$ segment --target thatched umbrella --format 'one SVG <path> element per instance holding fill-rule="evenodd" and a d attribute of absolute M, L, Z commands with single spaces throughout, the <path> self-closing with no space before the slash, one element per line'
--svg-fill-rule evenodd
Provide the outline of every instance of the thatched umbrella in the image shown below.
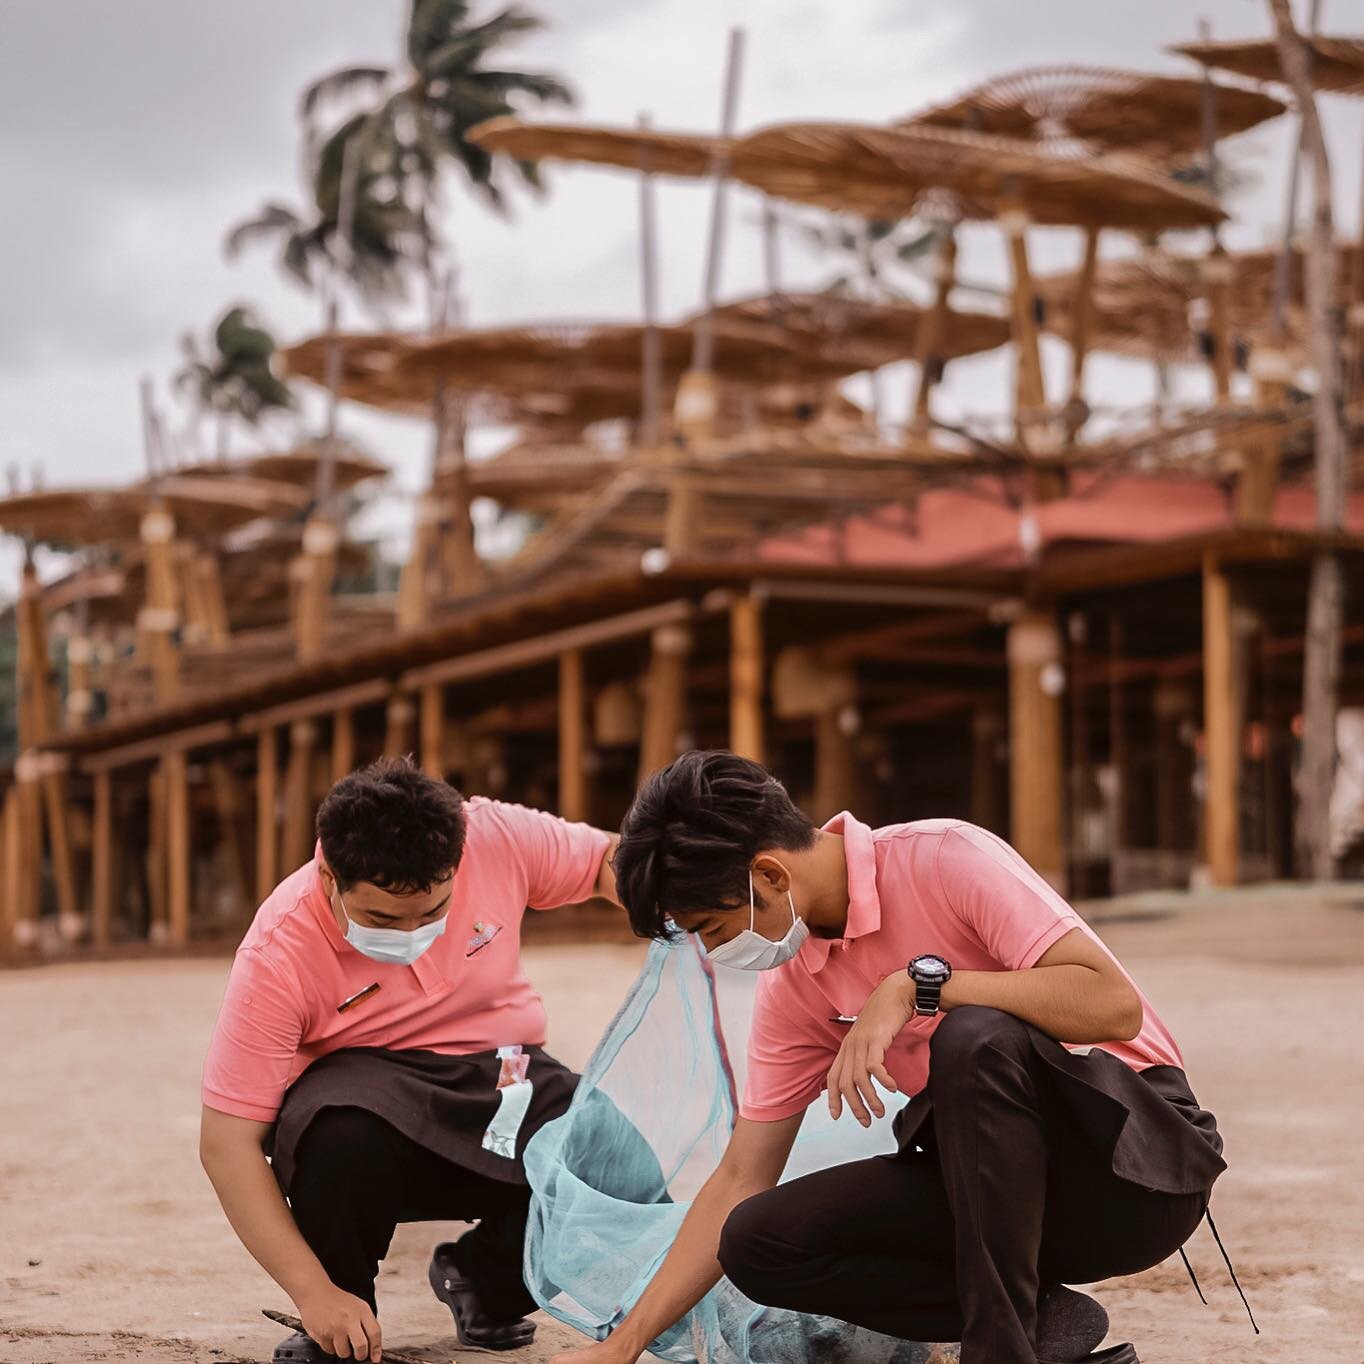
<path fill-rule="evenodd" d="M 1206 94 L 1202 80 L 1074 64 L 1030 68 L 993 77 L 952 100 L 909 116 L 898 125 L 952 128 L 1044 143 L 1079 141 L 1095 151 L 1129 153 L 1166 161 L 1200 150 L 1203 131 L 1200 119 Z M 1236 86 L 1221 86 L 1216 89 L 1215 128 L 1218 139 L 1248 130 L 1284 112 L 1286 105 L 1269 94 Z"/>
<path fill-rule="evenodd" d="M 1169 51 L 1189 57 L 1205 66 L 1260 81 L 1284 83 L 1277 42 L 1273 37 L 1260 40 L 1200 41 L 1172 46 Z M 1305 35 L 1301 39 L 1311 51 L 1311 83 L 1320 90 L 1364 97 L 1364 37 Z"/>
<path fill-rule="evenodd" d="M 207 461 L 199 464 L 178 466 L 178 475 L 211 478 L 229 478 L 240 477 L 284 483 L 310 490 L 316 487 L 319 466 L 329 453 L 333 462 L 334 488 L 340 490 L 349 489 L 369 480 L 386 477 L 390 471 L 386 466 L 344 445 L 335 444 L 330 453 L 319 443 L 309 443 L 289 449 L 239 456 L 229 461 Z"/>

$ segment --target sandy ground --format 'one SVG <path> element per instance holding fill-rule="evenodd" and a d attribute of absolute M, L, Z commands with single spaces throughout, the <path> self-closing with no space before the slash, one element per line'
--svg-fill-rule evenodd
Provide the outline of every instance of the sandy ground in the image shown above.
<path fill-rule="evenodd" d="M 289 1305 L 236 1242 L 196 1161 L 198 1071 L 228 965 L 224 960 L 64 965 L 0 974 L 0 1096 L 0 1361 L 10 1364 L 135 1360 L 199 1363 L 268 1360 L 281 1331 L 257 1315 L 259 1307 Z M 1115 1338 L 1136 1340 L 1146 1364 L 1364 1361 L 1364 1200 L 1358 1131 L 1364 1116 L 1364 894 L 1325 901 L 1299 891 L 1244 893 L 1214 902 L 1141 904 L 1103 913 L 1099 924 L 1181 1040 L 1196 1091 L 1221 1120 L 1232 1165 L 1214 1197 L 1215 1214 L 1264 1332 L 1255 1339 L 1205 1226 L 1187 1248 L 1211 1303 L 1202 1307 L 1177 1260 L 1098 1290 L 1114 1318 Z M 529 967 L 549 1003 L 554 1051 L 579 1065 L 617 1005 L 641 958 L 637 947 L 600 944 L 528 948 Z M 380 1282 L 387 1346 L 417 1349 L 432 1361 L 474 1357 L 455 1350 L 448 1317 L 424 1284 L 428 1248 L 448 1230 L 423 1224 L 400 1228 Z M 540 1362 L 574 1337 L 546 1322 L 535 1347 L 513 1358 Z"/>

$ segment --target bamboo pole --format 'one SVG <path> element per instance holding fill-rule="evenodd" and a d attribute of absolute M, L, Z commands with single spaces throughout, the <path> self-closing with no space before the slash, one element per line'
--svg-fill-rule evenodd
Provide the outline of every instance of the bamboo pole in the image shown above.
<path fill-rule="evenodd" d="M 1210 877 L 1215 886 L 1236 885 L 1239 871 L 1239 724 L 1236 680 L 1233 666 L 1234 648 L 1230 581 L 1224 568 L 1211 554 L 1205 560 L 1203 574 L 1204 722 L 1206 765 L 1206 848 Z"/>
<path fill-rule="evenodd" d="M 258 902 L 263 902 L 274 889 L 279 879 L 277 817 L 279 740 L 277 727 L 270 726 L 261 730 L 257 737 L 256 811 L 256 894 Z"/>
<path fill-rule="evenodd" d="M 654 178 L 648 164 L 647 153 L 642 153 L 640 170 L 640 270 L 643 323 L 641 365 L 641 413 L 639 443 L 647 449 L 655 449 L 661 438 L 662 357 L 658 321 L 657 243 L 657 219 Z M 637 122 L 641 129 L 649 129 L 650 119 L 642 113 Z"/>
<path fill-rule="evenodd" d="M 16 928 L 20 918 L 20 903 L 22 892 L 22 858 L 21 843 L 22 831 L 21 800 L 17 780 L 6 788 L 3 806 L 3 901 L 0 905 L 0 955 L 8 957 L 17 950 Z"/>
<path fill-rule="evenodd" d="M 437 683 L 430 683 L 420 689 L 420 740 L 422 767 L 427 774 L 438 780 L 445 780 L 445 746 L 446 724 L 444 687 Z"/>
<path fill-rule="evenodd" d="M 1100 228 L 1093 226 L 1086 229 L 1082 263 L 1072 307 L 1073 321 L 1071 336 L 1071 370 L 1069 391 L 1066 406 L 1066 430 L 1068 443 L 1073 443 L 1088 416 L 1083 391 L 1083 383 L 1094 313 L 1094 284 L 1097 265 Z"/>
<path fill-rule="evenodd" d="M 182 750 L 172 750 L 163 759 L 164 796 L 166 811 L 167 924 L 169 945 L 181 949 L 188 944 L 190 934 L 191 886 L 190 796 L 188 778 L 187 754 Z"/>
<path fill-rule="evenodd" d="M 311 788 L 312 761 L 316 745 L 317 725 L 313 719 L 296 720 L 290 727 L 290 746 L 284 786 L 284 819 L 281 861 L 286 875 L 309 860 L 313 844 L 313 821 L 314 811 Z"/>
<path fill-rule="evenodd" d="M 350 708 L 341 708 L 334 713 L 332 723 L 331 772 L 333 784 L 351 773 L 355 766 L 355 736 L 354 711 Z"/>
<path fill-rule="evenodd" d="M 910 405 L 912 430 L 926 430 L 930 416 L 930 399 L 932 390 L 941 379 L 943 363 L 940 350 L 950 308 L 950 297 L 956 281 L 957 246 L 954 223 L 944 227 L 938 246 L 934 268 L 935 280 L 935 294 L 933 302 L 920 318 L 915 339 L 915 358 L 917 365 L 916 388 Z"/>
<path fill-rule="evenodd" d="M 148 776 L 148 811 L 149 835 L 146 859 L 146 869 L 149 900 L 149 941 L 155 945 L 165 945 L 169 939 L 168 871 L 168 847 L 166 835 L 167 802 L 166 797 L 166 777 L 164 764 L 159 764 L 151 769 Z"/>
<path fill-rule="evenodd" d="M 586 759 L 587 744 L 584 657 L 582 649 L 568 649 L 559 655 L 558 730 L 559 814 L 566 820 L 583 821 L 588 817 L 588 802 Z"/>
<path fill-rule="evenodd" d="M 237 899 L 243 907 L 249 907 L 252 888 L 251 850 L 246 841 L 241 824 L 242 804 L 237 780 L 225 760 L 217 758 L 210 761 L 208 768 L 210 783 L 222 840 L 226 846 L 233 880 L 236 884 Z"/>
<path fill-rule="evenodd" d="M 640 755 L 639 777 L 641 781 L 653 772 L 669 764 L 677 755 L 679 738 L 683 729 L 686 706 L 686 660 L 692 644 L 692 631 L 684 625 L 666 625 L 655 628 L 651 638 L 651 654 L 644 685 L 645 707 Z"/>
<path fill-rule="evenodd" d="M 731 751 L 760 763 L 764 761 L 764 669 L 763 600 L 751 592 L 737 597 L 730 607 L 730 710 L 729 741 Z"/>
<path fill-rule="evenodd" d="M 1057 684 L 1061 665 L 1060 638 L 1053 613 L 1031 607 L 1025 608 L 1009 628 L 1007 647 L 1010 679 L 1011 833 L 1014 846 L 1036 871 L 1058 889 L 1064 890 L 1063 792 L 1060 688 Z"/>

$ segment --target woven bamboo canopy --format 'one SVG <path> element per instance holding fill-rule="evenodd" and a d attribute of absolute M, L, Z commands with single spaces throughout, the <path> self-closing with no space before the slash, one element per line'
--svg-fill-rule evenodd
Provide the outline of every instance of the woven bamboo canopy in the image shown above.
<path fill-rule="evenodd" d="M 1275 82 L 1283 82 L 1277 43 L 1272 39 L 1245 41 L 1207 41 L 1177 45 L 1168 50 L 1191 58 L 1207 66 L 1257 80 Z M 1328 37 L 1303 34 L 1301 39 L 1313 51 L 1310 73 L 1313 84 L 1317 89 L 1355 96 L 1364 95 L 1364 37 Z"/>
<path fill-rule="evenodd" d="M 1033 67 L 991 78 L 949 102 L 910 116 L 899 126 L 951 128 L 1049 144 L 1074 138 L 1094 150 L 1126 152 L 1164 161 L 1200 149 L 1203 136 L 1202 117 L 1205 88 L 1203 80 L 1078 65 Z M 1266 93 L 1234 86 L 1218 86 L 1214 106 L 1218 138 L 1238 134 L 1286 111 L 1284 103 Z"/>
<path fill-rule="evenodd" d="M 1091 346 L 1137 357 L 1181 362 L 1201 359 L 1206 320 L 1194 326 L 1195 305 L 1209 296 L 1210 257 L 1152 251 L 1131 259 L 1102 261 L 1094 274 Z M 1280 248 L 1263 248 L 1251 251 L 1229 253 L 1222 257 L 1232 272 L 1228 292 L 1229 328 L 1233 339 L 1246 347 L 1269 343 L 1274 282 Z M 1074 272 L 1037 278 L 1035 287 L 1045 306 L 1045 325 L 1064 337 L 1071 331 L 1078 276 Z M 1303 250 L 1294 246 L 1289 253 L 1285 316 L 1285 339 L 1293 346 L 1305 346 Z M 1357 242 L 1338 245 L 1340 278 L 1351 279 L 1362 264 Z"/>
<path fill-rule="evenodd" d="M 945 128 L 880 126 L 830 122 L 777 124 L 733 140 L 728 149 L 727 174 L 773 196 L 879 220 L 892 220 L 911 215 L 930 192 L 951 191 L 964 216 L 988 220 L 1009 209 L 1020 209 L 1039 223 L 1118 227 L 1146 231 L 1205 226 L 1226 216 L 1206 193 L 1172 182 L 1148 164 L 1109 156 L 1098 162 L 1081 152 L 1052 153 L 1027 142 Z M 524 151 L 526 129 L 542 126 L 499 118 L 474 129 L 470 137 L 489 151 Z M 557 148 L 549 136 L 540 144 L 540 155 L 569 158 L 567 137 Z"/>
<path fill-rule="evenodd" d="M 218 478 L 246 478 L 284 483 L 308 490 L 316 486 L 318 469 L 326 452 L 319 442 L 284 450 L 235 457 L 230 460 L 210 461 L 179 467 L 176 471 L 179 476 Z M 338 443 L 333 455 L 334 485 L 338 490 L 348 489 L 368 480 L 388 476 L 386 465 L 360 454 L 348 446 Z"/>
<path fill-rule="evenodd" d="M 550 159 L 605 165 L 684 178 L 702 177 L 710 173 L 716 159 L 730 144 L 722 138 L 696 134 L 551 122 L 528 123 L 510 116 L 487 121 L 474 132 L 473 140 L 498 150 L 520 160 L 536 161 Z"/>
<path fill-rule="evenodd" d="M 741 299 L 717 307 L 711 315 L 724 321 L 767 323 L 799 337 L 829 354 L 865 355 L 869 369 L 917 354 L 919 331 L 928 309 L 903 301 L 870 301 L 827 293 L 782 293 Z M 949 310 L 942 315 L 933 348 L 938 359 L 946 360 L 988 351 L 1007 343 L 1011 334 L 1007 318 L 982 312 Z"/>
<path fill-rule="evenodd" d="M 634 415 L 639 407 L 644 328 L 638 324 L 516 327 L 456 331 L 421 337 L 386 336 L 374 347 L 369 337 L 343 338 L 342 397 L 380 408 L 429 415 L 438 389 L 488 399 L 496 413 L 511 419 L 585 422 Z M 910 354 L 918 310 L 908 310 L 873 327 L 868 313 L 853 345 L 844 338 L 735 318 L 723 318 L 713 327 L 715 372 L 722 384 L 755 389 L 784 384 L 829 385 L 862 369 Z M 694 322 L 656 327 L 664 387 L 673 387 L 692 362 Z M 325 381 L 328 337 L 313 337 L 283 352 L 288 373 L 320 384 Z M 963 324 L 962 343 L 1002 338 L 992 319 Z"/>
<path fill-rule="evenodd" d="M 41 543 L 65 546 L 115 545 L 138 540 L 142 516 L 157 502 L 173 515 L 178 531 L 193 538 L 213 537 L 262 517 L 276 518 L 297 515 L 308 507 L 308 494 L 292 484 L 239 477 L 229 479 L 173 474 L 160 477 L 155 484 L 118 488 L 81 488 L 36 492 L 0 500 L 0 531 Z"/>

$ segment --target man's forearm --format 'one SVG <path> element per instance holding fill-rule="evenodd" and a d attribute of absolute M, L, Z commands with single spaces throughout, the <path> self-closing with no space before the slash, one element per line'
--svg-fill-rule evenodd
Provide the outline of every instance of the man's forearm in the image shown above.
<path fill-rule="evenodd" d="M 717 1257 L 720 1233 L 733 1207 L 760 1189 L 717 1173 L 702 1188 L 687 1213 L 669 1253 L 641 1297 L 609 1339 L 620 1348 L 620 1359 L 634 1360 L 648 1349 L 651 1342 L 690 1311 L 721 1278 L 723 1271 Z"/>
<path fill-rule="evenodd" d="M 956 971 L 942 990 L 941 1007 L 946 1010 L 966 1005 L 982 1005 L 1010 1013 L 1064 1043 L 1084 1044 L 1131 1039 L 1141 1029 L 1142 1013 L 1139 997 L 1124 980 L 1108 978 L 1086 966 L 1069 964 L 1036 967 L 1020 971 Z"/>
<path fill-rule="evenodd" d="M 296 1305 L 300 1305 L 311 1294 L 331 1286 L 325 1270 L 300 1233 L 262 1151 L 249 1149 L 204 1151 L 201 1159 L 232 1227 L 244 1246 Z"/>

